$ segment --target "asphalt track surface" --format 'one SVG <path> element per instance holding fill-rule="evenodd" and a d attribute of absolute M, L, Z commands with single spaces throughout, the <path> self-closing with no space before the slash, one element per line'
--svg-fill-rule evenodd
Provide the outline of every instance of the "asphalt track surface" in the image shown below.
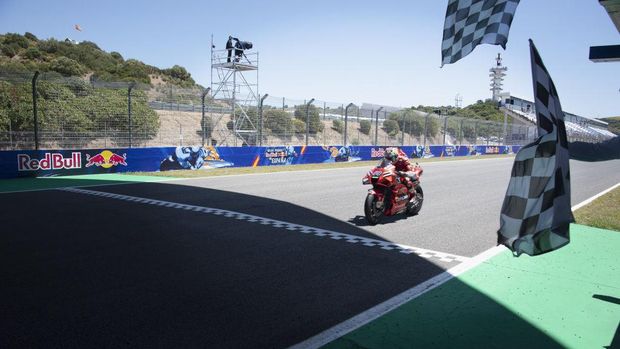
<path fill-rule="evenodd" d="M 206 178 L 159 183 L 100 186 L 73 191 L 59 190 L 0 194 L 2 232 L 0 236 L 0 323 L 0 347 L 230 347 L 275 348 L 292 346 L 408 289 L 495 245 L 499 214 L 513 159 L 501 159 L 426 163 L 422 183 L 426 198 L 420 215 L 394 217 L 377 226 L 367 226 L 363 217 L 363 201 L 367 190 L 360 182 L 367 168 L 355 168 Z M 571 162 L 572 204 L 576 204 L 620 181 L 620 160 L 598 163 Z"/>

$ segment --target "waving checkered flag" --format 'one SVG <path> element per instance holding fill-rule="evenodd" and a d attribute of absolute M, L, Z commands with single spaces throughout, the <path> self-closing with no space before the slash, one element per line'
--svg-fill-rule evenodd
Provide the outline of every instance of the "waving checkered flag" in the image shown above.
<path fill-rule="evenodd" d="M 444 26 L 442 48 L 442 65 L 455 62 L 467 55 L 478 45 L 482 43 L 501 45 L 505 50 L 511 23 L 520 0 L 450 0 L 448 4 Z"/>
<path fill-rule="evenodd" d="M 522 253 L 536 255 L 551 251 L 569 243 L 569 223 L 574 222 L 570 202 L 570 179 L 568 146 L 564 121 L 564 116 L 554 84 L 545 67 L 532 41 L 530 39 L 531 62 L 539 138 L 534 142 L 525 146 L 517 153 L 500 216 L 500 228 L 498 232 L 498 242 L 507 246 L 518 256 Z"/>

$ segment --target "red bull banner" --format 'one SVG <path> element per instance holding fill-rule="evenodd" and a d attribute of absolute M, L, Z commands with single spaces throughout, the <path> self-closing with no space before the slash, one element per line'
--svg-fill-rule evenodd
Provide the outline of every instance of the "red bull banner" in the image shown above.
<path fill-rule="evenodd" d="M 0 178 L 71 175 L 124 172 L 143 172 L 178 170 L 207 170 L 225 167 L 270 166 L 280 166 L 315 163 L 350 162 L 382 158 L 387 146 L 352 146 L 330 145 L 328 146 L 288 146 L 242 147 L 184 146 L 179 147 L 108 149 L 16 151 L 0 151 Z M 475 156 L 489 154 L 505 154 L 516 153 L 520 146 L 418 146 L 400 147 L 411 158 L 451 157 L 456 156 Z"/>

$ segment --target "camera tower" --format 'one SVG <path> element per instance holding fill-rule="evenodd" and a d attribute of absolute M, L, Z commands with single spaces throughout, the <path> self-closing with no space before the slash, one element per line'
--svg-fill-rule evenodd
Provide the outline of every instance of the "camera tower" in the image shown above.
<path fill-rule="evenodd" d="M 213 132 L 218 134 L 221 145 L 231 146 L 248 145 L 254 145 L 258 143 L 258 127 L 257 120 L 259 99 L 258 84 L 258 52 L 248 52 L 243 50 L 241 56 L 236 56 L 234 48 L 229 60 L 227 49 L 215 50 L 212 38 L 211 51 L 211 95 L 215 103 L 224 107 L 228 111 L 221 114 L 213 124 Z"/>

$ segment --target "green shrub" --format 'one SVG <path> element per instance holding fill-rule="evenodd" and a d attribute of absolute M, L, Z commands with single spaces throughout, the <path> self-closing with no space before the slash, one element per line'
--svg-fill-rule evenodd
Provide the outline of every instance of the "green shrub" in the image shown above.
<path fill-rule="evenodd" d="M 37 37 L 33 34 L 29 32 L 26 32 L 24 36 L 26 38 L 32 41 L 37 42 L 39 41 Z"/>
<path fill-rule="evenodd" d="M 274 134 L 280 134 L 285 133 L 292 129 L 292 124 L 293 122 L 290 114 L 283 110 L 277 109 L 269 109 L 263 111 L 263 116 L 264 128 L 270 129 Z"/>
<path fill-rule="evenodd" d="M 390 136 L 392 137 L 398 134 L 400 131 L 399 125 L 397 121 L 390 119 L 384 121 L 383 126 L 384 131 Z"/>
<path fill-rule="evenodd" d="M 1 50 L 3 55 L 4 55 L 10 58 L 14 57 L 17 53 L 17 51 L 13 45 L 2 45 Z"/>
<path fill-rule="evenodd" d="M 360 123 L 360 132 L 366 135 L 368 135 L 370 134 L 371 126 L 371 122 L 368 120 L 361 120 Z"/>
<path fill-rule="evenodd" d="M 39 48 L 43 51 L 47 53 L 53 54 L 58 52 L 60 49 L 60 42 L 54 39 L 50 39 L 48 40 L 39 42 Z"/>
<path fill-rule="evenodd" d="M 309 122 L 309 133 L 314 134 L 318 133 L 323 131 L 324 127 L 323 123 L 321 122 L 319 112 L 317 107 L 313 105 L 308 106 Z M 305 126 L 306 114 L 306 105 L 296 105 L 295 108 L 294 115 L 297 120 L 302 121 Z"/>
<path fill-rule="evenodd" d="M 101 50 L 97 44 L 93 42 L 87 41 L 83 41 L 78 44 L 78 46 L 85 48 L 88 48 L 94 50 L 101 51 Z"/>
<path fill-rule="evenodd" d="M 332 129 L 341 134 L 344 132 L 344 123 L 340 120 L 338 119 L 334 119 L 332 122 Z"/>
<path fill-rule="evenodd" d="M 34 47 L 29 47 L 31 48 L 28 48 L 25 54 L 25 57 L 29 59 L 33 60 L 41 58 L 42 54 L 40 50 L 38 48 Z"/>
<path fill-rule="evenodd" d="M 8 45 L 14 44 L 22 48 L 28 48 L 30 43 L 29 42 L 25 37 L 19 34 L 13 33 L 7 33 L 4 37 L 3 44 Z"/>
<path fill-rule="evenodd" d="M 293 119 L 292 121 L 292 125 L 295 132 L 296 133 L 301 133 L 305 134 L 306 130 L 306 124 L 305 122 L 298 119 Z"/>
<path fill-rule="evenodd" d="M 50 70 L 57 72 L 66 76 L 79 76 L 84 73 L 84 69 L 79 63 L 72 59 L 65 57 L 60 56 L 54 59 L 50 64 Z"/>

